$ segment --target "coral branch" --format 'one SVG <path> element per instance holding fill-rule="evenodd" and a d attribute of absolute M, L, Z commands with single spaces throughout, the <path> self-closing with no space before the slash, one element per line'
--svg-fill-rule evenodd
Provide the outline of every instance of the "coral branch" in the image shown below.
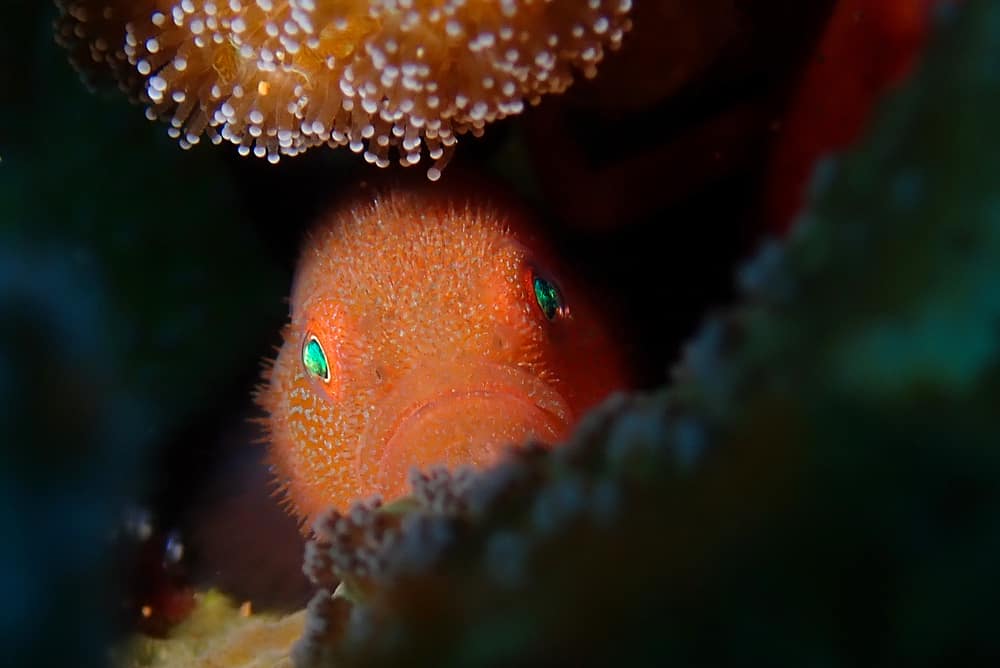
<path fill-rule="evenodd" d="M 592 78 L 606 48 L 616 48 L 629 27 L 630 0 L 596 0 L 592 2 L 489 2 L 485 0 L 430 2 L 295 0 L 57 0 L 62 13 L 56 27 L 58 40 L 69 50 L 73 61 L 91 83 L 112 79 L 148 106 L 147 116 L 169 122 L 169 132 L 185 149 L 206 136 L 215 143 L 226 140 L 238 146 L 238 151 L 277 162 L 282 155 L 294 156 L 316 145 L 347 146 L 373 164 L 388 166 L 390 149 L 395 147 L 402 165 L 416 165 L 425 153 L 434 161 L 427 176 L 438 179 L 460 134 L 481 134 L 488 123 L 518 113 L 545 94 L 562 92 L 572 83 L 574 69 Z"/>

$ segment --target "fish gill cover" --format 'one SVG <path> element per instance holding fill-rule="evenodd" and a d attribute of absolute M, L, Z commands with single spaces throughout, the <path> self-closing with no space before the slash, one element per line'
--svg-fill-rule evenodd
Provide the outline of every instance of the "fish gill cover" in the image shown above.
<path fill-rule="evenodd" d="M 568 444 L 549 453 L 528 447 L 483 473 L 434 471 L 415 476 L 412 499 L 385 507 L 373 500 L 320 519 L 305 567 L 320 589 L 311 603 L 306 635 L 292 653 L 299 666 L 401 665 L 606 664 L 611 663 L 857 665 L 937 665 L 967 657 L 1000 657 L 993 612 L 1000 585 L 993 571 L 1000 555 L 1000 420 L 1000 205 L 997 119 L 1000 113 L 1000 5 L 981 0 L 937 17 L 936 40 L 919 75 L 882 109 L 862 146 L 818 172 L 809 211 L 788 243 L 768 245 L 739 272 L 743 304 L 708 320 L 689 346 L 670 387 L 649 396 L 618 396 L 588 417 Z"/>

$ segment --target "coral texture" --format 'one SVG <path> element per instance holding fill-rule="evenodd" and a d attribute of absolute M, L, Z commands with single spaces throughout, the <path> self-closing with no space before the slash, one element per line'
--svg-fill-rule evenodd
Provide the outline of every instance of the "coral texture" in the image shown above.
<path fill-rule="evenodd" d="M 93 81 L 111 78 L 147 105 L 147 116 L 170 122 L 169 133 L 187 148 L 206 134 L 213 142 L 231 141 L 244 156 L 251 153 L 274 162 L 317 145 L 348 146 L 373 164 L 388 166 L 391 147 L 397 148 L 401 165 L 417 164 L 425 151 L 434 162 L 427 175 L 436 180 L 461 133 L 480 134 L 488 123 L 522 111 L 525 102 L 535 103 L 543 94 L 563 92 L 572 82 L 574 69 L 593 77 L 606 47 L 617 48 L 629 24 L 630 0 L 593 0 L 589 2 L 453 0 L 350 0 L 57 0 L 63 12 L 56 28 L 59 41 L 71 51 L 73 62 Z"/>
<path fill-rule="evenodd" d="M 114 664 L 119 668 L 212 668 L 223 666 L 230 668 L 291 668 L 290 649 L 294 641 L 303 631 L 305 611 L 286 616 L 252 614 L 249 603 L 237 607 L 229 599 L 214 590 L 197 595 L 197 607 L 189 619 L 172 630 L 169 639 L 137 637 L 115 657 Z"/>

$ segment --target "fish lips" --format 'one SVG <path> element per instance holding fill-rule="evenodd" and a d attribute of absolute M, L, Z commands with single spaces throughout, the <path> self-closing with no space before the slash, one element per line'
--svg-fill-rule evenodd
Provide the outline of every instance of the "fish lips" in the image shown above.
<path fill-rule="evenodd" d="M 411 469 L 442 465 L 452 469 L 465 465 L 483 469 L 498 461 L 510 445 L 533 441 L 553 444 L 565 438 L 572 420 L 571 407 L 554 387 L 531 372 L 513 366 L 488 362 L 467 363 L 417 367 L 406 374 L 383 401 L 362 440 L 356 463 L 371 475 L 373 466 L 376 486 L 384 498 L 391 499 L 409 494 L 408 476 Z"/>

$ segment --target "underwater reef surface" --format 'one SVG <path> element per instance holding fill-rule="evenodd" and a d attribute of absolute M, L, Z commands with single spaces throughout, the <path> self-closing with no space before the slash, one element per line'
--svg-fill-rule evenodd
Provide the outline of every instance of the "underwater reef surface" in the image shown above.
<path fill-rule="evenodd" d="M 321 518 L 307 556 L 307 571 L 321 589 L 310 605 L 307 633 L 293 653 L 298 666 L 636 664 L 942 665 L 969 658 L 1000 659 L 993 619 L 1000 583 L 994 572 L 1000 553 L 1000 419 L 1000 194 L 997 190 L 1000 90 L 1000 4 L 980 0 L 938 16 L 935 42 L 920 73 L 882 109 L 862 145 L 818 170 L 808 211 L 787 243 L 766 245 L 739 273 L 743 304 L 708 320 L 690 344 L 669 388 L 647 396 L 616 396 L 588 417 L 569 443 L 550 452 L 528 447 L 485 473 L 435 471 L 414 477 L 414 498 L 382 508 L 377 500 Z"/>
<path fill-rule="evenodd" d="M 308 610 L 307 635 L 294 651 L 300 665 L 573 663 L 711 663 L 936 664 L 997 657 L 992 608 L 997 599 L 998 357 L 1000 274 L 996 196 L 1000 9 L 983 0 L 942 17 L 932 53 L 919 76 L 881 115 L 861 149 L 818 170 L 811 212 L 788 245 L 770 245 L 740 273 L 744 305 L 708 321 L 691 345 L 671 387 L 646 397 L 617 398 L 590 418 L 567 447 L 549 454 L 529 449 L 484 475 L 428 473 L 410 504 L 380 510 L 371 503 L 322 524 L 307 567 L 321 589 Z M 206 428 L 177 436 L 178 425 L 223 413 L 235 378 L 267 351 L 259 343 L 277 329 L 287 277 L 277 276 L 258 234 L 290 245 L 318 196 L 352 179 L 290 165 L 267 171 L 235 166 L 209 151 L 182 153 L 125 105 L 86 94 L 53 44 L 42 2 L 10 3 L 0 55 L 20 67 L 0 68 L 5 97 L 0 109 L 0 132 L 0 331 L 3 461 L 2 637 L 9 666 L 106 665 L 116 576 L 103 536 L 116 526 L 120 500 L 140 488 L 166 447 L 185 470 L 208 468 L 191 454 L 211 449 Z M 669 218 L 672 230 L 701 227 L 713 243 L 631 244 L 631 251 L 658 260 L 659 281 L 671 284 L 671 310 L 701 308 L 719 292 L 686 293 L 706 275 L 690 273 L 694 265 L 728 263 L 727 228 L 696 206 L 692 215 Z M 253 536 L 260 526 L 215 526 L 218 535 Z M 651 311 L 661 303 L 642 291 L 635 302 Z M 274 224 L 255 235 L 251 224 L 267 218 Z M 291 637 L 278 634 L 280 663 Z M 336 153 L 312 166 L 338 167 Z M 673 349 L 646 331 L 650 345 Z"/>
<path fill-rule="evenodd" d="M 171 637 L 167 639 L 138 635 L 112 653 L 112 665 L 153 668 L 289 668 L 293 664 L 288 648 L 303 631 L 305 610 L 286 616 L 254 613 L 249 602 L 237 606 L 226 596 L 214 589 L 196 595 L 195 608 L 189 617 L 171 631 Z"/>
<path fill-rule="evenodd" d="M 112 80 L 147 107 L 147 116 L 170 122 L 169 133 L 186 149 L 205 138 L 216 144 L 226 140 L 237 146 L 240 155 L 253 155 L 276 164 L 282 156 L 296 156 L 315 146 L 348 146 L 371 164 L 388 168 L 391 147 L 398 150 L 400 166 L 416 165 L 424 152 L 434 161 L 426 176 L 437 181 L 461 134 L 481 135 L 487 124 L 521 112 L 546 94 L 561 93 L 579 76 L 594 77 L 606 50 L 617 49 L 630 26 L 631 0 L 592 0 L 586 3 L 483 2 L 463 0 L 429 3 L 297 1 L 248 3 L 189 0 L 172 5 L 148 0 L 61 0 L 56 36 L 89 82 Z"/>

